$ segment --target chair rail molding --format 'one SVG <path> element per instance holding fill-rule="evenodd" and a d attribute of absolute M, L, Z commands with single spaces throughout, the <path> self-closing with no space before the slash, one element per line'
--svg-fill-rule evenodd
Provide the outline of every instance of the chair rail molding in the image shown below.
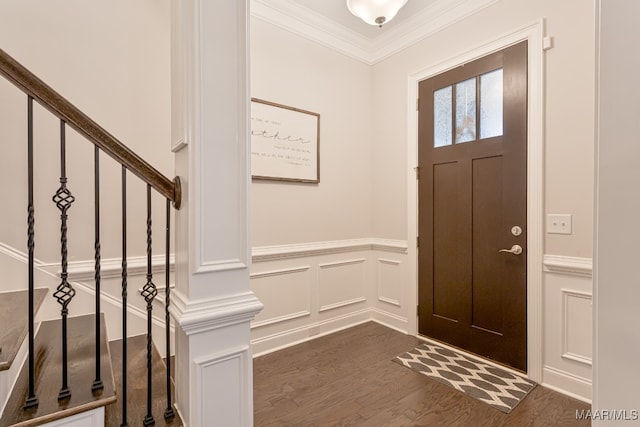
<path fill-rule="evenodd" d="M 399 253 L 403 254 L 407 252 L 407 240 L 398 240 L 374 238 L 361 238 L 359 239 L 353 239 L 329 241 L 268 246 L 262 246 L 254 247 L 252 251 L 252 261 L 256 263 L 268 261 L 289 259 L 313 256 L 362 251 L 374 250 Z"/>
<path fill-rule="evenodd" d="M 591 277 L 593 272 L 592 259 L 590 258 L 555 255 L 545 254 L 543 258 L 543 264 L 545 272 L 586 277 Z"/>

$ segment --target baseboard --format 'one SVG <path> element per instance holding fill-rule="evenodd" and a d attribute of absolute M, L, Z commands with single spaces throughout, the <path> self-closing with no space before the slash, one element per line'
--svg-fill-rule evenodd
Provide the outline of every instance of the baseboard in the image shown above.
<path fill-rule="evenodd" d="M 408 319 L 404 317 L 398 316 L 388 312 L 381 310 L 377 308 L 371 308 L 371 317 L 373 321 L 391 329 L 395 330 L 404 334 L 408 334 Z"/>
<path fill-rule="evenodd" d="M 371 314 L 371 309 L 367 308 L 341 316 L 309 324 L 251 340 L 251 344 L 253 349 L 253 357 L 258 357 L 330 334 L 373 320 Z"/>
<path fill-rule="evenodd" d="M 580 377 L 558 369 L 547 366 L 545 366 L 543 370 L 543 380 L 542 385 L 553 390 L 590 404 L 591 403 L 592 381 L 586 378 Z"/>

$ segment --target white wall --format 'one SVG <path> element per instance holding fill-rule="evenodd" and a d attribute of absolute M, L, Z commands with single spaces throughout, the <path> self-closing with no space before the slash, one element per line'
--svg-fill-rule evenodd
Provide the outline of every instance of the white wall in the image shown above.
<path fill-rule="evenodd" d="M 640 4 L 634 2 L 598 1 L 600 9 L 599 24 L 599 55 L 597 64 L 599 89 L 598 110 L 596 188 L 596 241 L 594 302 L 596 339 L 594 347 L 596 366 L 594 373 L 594 410 L 627 411 L 625 415 L 632 418 L 634 409 L 636 419 L 625 424 L 637 424 L 640 396 L 637 385 L 640 380 L 638 365 L 640 358 L 640 321 L 638 275 L 640 228 L 637 221 L 640 208 L 640 200 L 637 195 L 640 175 L 636 160 L 640 157 L 640 147 L 637 142 L 640 126 L 638 119 L 640 91 L 637 85 L 630 84 L 629 73 L 640 66 L 638 55 L 628 54 L 636 50 L 635 42 L 640 34 L 636 19 L 640 12 Z M 594 419 L 594 425 L 609 425 L 621 423 L 601 415 Z"/>
<path fill-rule="evenodd" d="M 545 235 L 547 253 L 586 257 L 591 257 L 592 245 L 592 171 L 593 75 L 592 64 L 594 52 L 593 37 L 593 3 L 585 0 L 562 1 L 530 1 L 519 0 L 499 2 L 453 25 L 373 66 L 374 108 L 373 168 L 374 174 L 374 203 L 373 234 L 379 237 L 396 239 L 407 237 L 406 182 L 407 158 L 406 146 L 407 134 L 407 78 L 410 74 L 445 61 L 494 40 L 523 26 L 545 18 L 546 34 L 553 37 L 555 47 L 545 53 L 545 206 L 549 213 L 573 213 L 573 234 L 569 236 Z"/>
<path fill-rule="evenodd" d="M 377 279 L 377 269 L 374 257 L 371 223 L 372 183 L 372 101 L 374 97 L 371 81 L 372 71 L 370 66 L 259 19 L 251 18 L 251 84 L 253 97 L 320 113 L 320 184 L 307 184 L 254 180 L 252 184 L 252 216 L 253 258 L 251 288 L 266 306 L 252 324 L 252 340 L 255 353 L 265 352 L 372 318 L 371 305 L 377 294 L 372 287 Z"/>
<path fill-rule="evenodd" d="M 325 261 L 310 255 L 323 248 L 342 248 L 345 239 L 369 237 L 375 241 L 387 239 L 404 248 L 413 244 L 414 235 L 409 235 L 407 177 L 413 165 L 408 164 L 408 111 L 408 76 L 496 40 L 523 27 L 544 20 L 544 34 L 553 37 L 553 48 L 542 55 L 542 138 L 544 158 L 540 170 L 544 212 L 573 214 L 572 235 L 550 235 L 540 230 L 544 250 L 539 256 L 537 288 L 542 296 L 542 371 L 534 374 L 546 384 L 588 401 L 591 390 L 591 276 L 593 177 L 593 66 L 594 46 L 593 3 L 581 0 L 528 2 L 524 1 L 500 1 L 367 68 L 331 50 L 257 19 L 252 19 L 252 95 L 321 113 L 323 126 L 335 126 L 331 116 L 335 110 L 350 120 L 334 130 L 340 133 L 362 127 L 369 137 L 359 150 L 368 150 L 370 165 L 362 165 L 363 176 L 369 171 L 369 181 L 341 179 L 353 172 L 342 164 L 324 144 L 331 129 L 321 131 L 322 180 L 331 172 L 348 188 L 335 185 L 313 187 L 259 182 L 253 183 L 253 254 L 288 253 L 284 258 L 264 260 L 260 255 L 252 269 L 252 287 L 268 304 L 253 326 L 257 352 L 323 331 L 316 326 L 328 324 L 317 297 L 323 292 L 321 265 Z M 336 314 L 353 315 L 356 322 L 361 309 L 399 329 L 411 332 L 415 317 L 415 273 L 410 267 L 414 250 L 395 252 L 382 245 L 382 253 L 349 251 L 332 254 L 331 263 L 363 258 L 369 287 L 364 300 Z M 361 204 L 362 198 L 344 198 L 363 186 L 372 195 L 368 206 Z M 342 223 L 326 217 L 327 210 L 344 213 Z M 346 92 L 351 103 L 331 104 L 332 100 L 341 100 Z M 356 89 L 363 92 L 364 106 L 357 103 Z M 303 212 L 313 227 L 307 229 L 301 221 Z M 356 84 L 359 79 L 368 81 L 366 88 Z"/>
<path fill-rule="evenodd" d="M 373 191 L 371 165 L 373 131 L 371 122 L 373 91 L 370 67 L 294 34 L 252 17 L 251 24 L 251 96 L 315 112 L 320 114 L 320 184 L 304 184 L 254 180 L 252 187 L 252 224 L 253 246 L 262 246 L 371 237 L 371 203 Z"/>
<path fill-rule="evenodd" d="M 593 4 L 582 0 L 560 2 L 548 1 L 504 1 L 498 2 L 373 66 L 374 110 L 373 169 L 374 173 L 373 232 L 376 237 L 413 240 L 414 236 L 408 235 L 408 210 L 407 177 L 414 164 L 408 164 L 407 133 L 408 111 L 407 79 L 409 75 L 448 61 L 543 19 L 545 35 L 553 37 L 553 48 L 544 53 L 543 78 L 543 137 L 544 162 L 539 173 L 543 174 L 543 201 L 545 213 L 567 213 L 573 215 L 573 233 L 569 235 L 543 235 L 545 260 L 551 262 L 560 258 L 560 271 L 546 268 L 542 284 L 537 284 L 543 296 L 543 372 L 537 374 L 545 384 L 574 394 L 584 399 L 590 399 L 591 341 L 591 311 L 570 298 L 566 304 L 567 295 L 585 294 L 586 305 L 590 303 L 591 287 L 590 266 L 576 276 L 570 267 L 575 263 L 590 262 L 592 249 L 593 135 L 593 74 L 592 67 L 594 51 Z M 414 272 L 407 272 L 405 293 L 415 292 Z M 566 342 L 580 349 L 580 357 L 574 358 L 566 350 Z M 406 307 L 406 317 L 410 316 L 411 307 Z M 536 269 L 542 270 L 544 265 L 535 265 Z M 575 332 L 576 323 L 581 328 Z"/>
<path fill-rule="evenodd" d="M 72 0 L 49 2 L 26 0 L 0 3 L 0 46 L 165 175 L 173 178 L 173 157 L 170 151 L 170 54 L 169 1 L 161 0 L 91 2 Z M 0 180 L 13 183 L 5 188 L 4 198 L 13 201 L 3 207 L 3 225 L 0 229 L 0 241 L 22 251 L 26 251 L 26 96 L 0 77 L 0 138 L 4 152 L 0 159 Z M 58 121 L 41 107 L 35 107 L 36 184 L 36 256 L 44 262 L 59 261 L 59 211 L 50 200 L 59 185 Z M 69 211 L 69 255 L 71 262 L 93 259 L 93 146 L 68 129 L 68 187 L 77 199 Z M 102 155 L 102 201 L 103 257 L 112 258 L 120 255 L 120 167 Z M 131 234 L 128 251 L 132 256 L 145 254 L 145 190 L 140 181 L 129 174 L 129 227 Z M 154 234 L 157 254 L 163 247 L 164 201 L 154 195 Z"/>

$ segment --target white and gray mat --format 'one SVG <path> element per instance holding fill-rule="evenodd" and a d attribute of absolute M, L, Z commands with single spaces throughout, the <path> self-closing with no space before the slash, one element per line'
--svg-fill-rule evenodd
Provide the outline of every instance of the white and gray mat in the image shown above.
<path fill-rule="evenodd" d="M 392 360 L 430 378 L 448 385 L 503 412 L 508 413 L 535 387 L 536 383 L 528 379 L 482 361 L 431 343 L 424 343 Z"/>

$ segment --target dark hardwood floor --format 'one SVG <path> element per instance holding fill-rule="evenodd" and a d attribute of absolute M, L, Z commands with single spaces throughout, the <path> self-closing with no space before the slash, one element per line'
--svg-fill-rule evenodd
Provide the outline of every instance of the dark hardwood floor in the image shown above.
<path fill-rule="evenodd" d="M 116 399 L 113 376 L 107 348 L 106 328 L 104 318 L 101 321 L 101 356 L 103 391 L 93 395 L 91 387 L 95 374 L 95 315 L 88 315 L 68 318 L 68 355 L 69 359 L 68 384 L 72 394 L 70 398 L 59 402 L 57 398 L 61 385 L 61 363 L 62 355 L 61 332 L 61 319 L 42 322 L 35 338 L 35 391 L 39 401 L 39 406 L 23 411 L 23 406 L 28 393 L 28 363 L 24 364 L 0 420 L 0 427 L 15 426 L 36 426 L 113 403 Z"/>
<path fill-rule="evenodd" d="M 589 426 L 590 421 L 576 421 L 576 410 L 589 410 L 589 405 L 538 385 L 509 415 L 505 414 L 464 394 L 391 361 L 395 356 L 412 348 L 421 342 L 418 338 L 408 336 L 373 322 L 364 324 L 254 359 L 254 421 L 257 426 L 449 426 Z"/>
<path fill-rule="evenodd" d="M 127 362 L 128 370 L 127 380 L 128 384 L 127 391 L 127 420 L 129 426 L 141 426 L 147 412 L 147 373 L 146 360 L 147 356 L 146 347 L 147 343 L 146 335 L 132 336 L 127 341 Z M 163 415 L 167 406 L 166 389 L 166 366 L 154 344 L 152 348 L 152 415 L 155 421 L 155 427 L 180 427 L 184 424 L 176 411 L 175 418 L 165 419 Z M 109 345 L 111 353 L 116 387 L 118 391 L 118 399 L 122 399 L 122 351 L 123 339 L 111 341 Z M 122 419 L 122 401 L 119 400 L 105 409 L 105 427 L 117 427 L 121 425 Z M 171 391 L 172 402 L 175 402 L 175 392 L 172 385 Z"/>

